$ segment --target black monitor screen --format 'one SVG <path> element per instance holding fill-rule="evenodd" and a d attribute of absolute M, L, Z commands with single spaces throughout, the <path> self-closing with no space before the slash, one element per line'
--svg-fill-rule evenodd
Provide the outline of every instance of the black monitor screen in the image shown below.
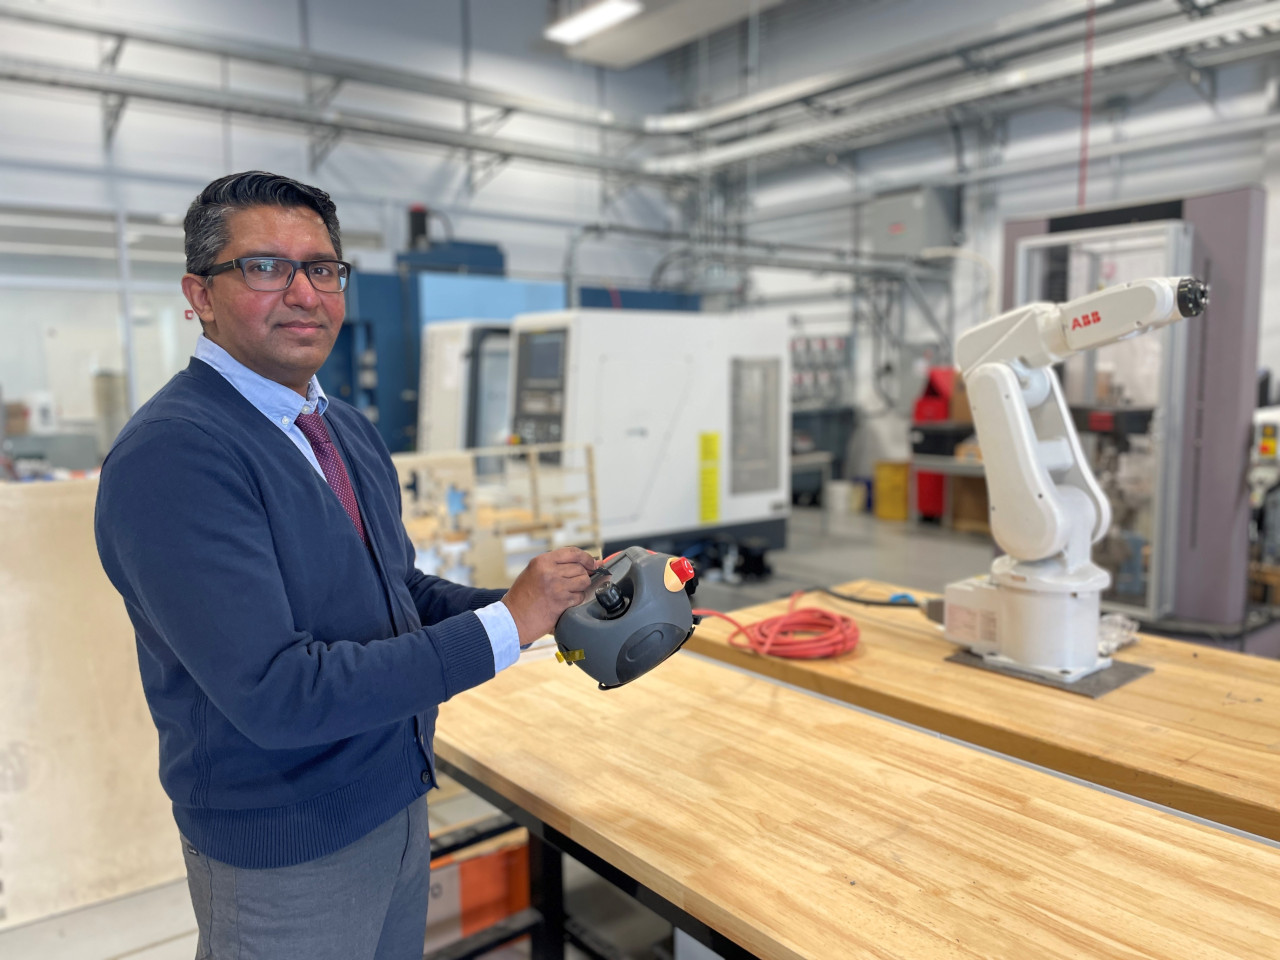
<path fill-rule="evenodd" d="M 529 354 L 527 372 L 529 378 L 535 380 L 559 380 L 562 375 L 562 370 L 565 336 L 563 332 L 531 334 L 528 339 Z"/>

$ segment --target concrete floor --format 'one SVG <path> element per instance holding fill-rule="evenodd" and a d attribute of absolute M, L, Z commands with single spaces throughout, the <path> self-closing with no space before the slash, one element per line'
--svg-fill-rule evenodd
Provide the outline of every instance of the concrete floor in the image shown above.
<path fill-rule="evenodd" d="M 798 589 L 832 585 L 860 578 L 875 579 L 925 591 L 941 592 L 947 582 L 987 571 L 995 554 L 991 538 L 959 533 L 930 525 L 881 522 L 866 514 L 825 518 L 820 509 L 798 507 L 791 512 L 786 549 L 769 553 L 766 558 L 774 573 L 769 579 L 735 584 L 701 582 L 696 597 L 699 606 L 726 611 L 783 597 Z"/>
<path fill-rule="evenodd" d="M 793 510 L 787 549 L 767 555 L 775 573 L 767 580 L 734 584 L 703 582 L 695 598 L 700 606 L 726 611 L 787 596 L 796 589 L 869 577 L 922 590 L 940 591 L 948 581 L 985 571 L 993 555 L 990 539 L 931 528 L 879 522 L 865 515 L 827 518 L 815 508 Z M 190 960 L 196 948 L 195 924 L 184 880 L 0 932 L 0 957 L 27 960 Z M 580 864 L 565 863 L 567 909 L 609 943 L 636 960 L 667 956 L 652 949 L 670 941 L 671 926 Z M 477 797 L 465 794 L 430 805 L 433 830 L 482 815 L 491 808 Z M 527 945 L 517 945 L 489 955 L 490 960 L 515 960 L 527 956 Z M 568 960 L 583 960 L 584 955 L 569 947 Z"/>

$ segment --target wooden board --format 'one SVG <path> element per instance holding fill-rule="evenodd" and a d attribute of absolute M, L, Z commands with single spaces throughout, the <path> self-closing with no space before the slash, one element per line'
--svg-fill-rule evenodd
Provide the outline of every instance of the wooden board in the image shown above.
<path fill-rule="evenodd" d="M 1254 833 L 1280 841 L 1280 662 L 1148 636 L 1118 654 L 1118 659 L 1152 667 L 1154 672 L 1095 700 L 944 661 L 955 649 L 919 611 L 855 606 L 815 592 L 801 602 L 852 616 L 861 628 L 860 646 L 854 653 L 833 661 L 789 661 L 763 657 L 731 648 L 726 641 L 733 628 L 718 619 L 706 619 L 687 644 L 688 649 L 1016 757 Z M 837 588 L 840 592 L 884 598 L 904 588 L 857 580 Z M 787 610 L 786 599 L 733 613 L 743 625 Z"/>
<path fill-rule="evenodd" d="M 763 959 L 973 960 L 977 958 L 1233 960 L 1280 957 L 1280 849 L 1249 840 L 681 653 L 644 678 L 619 690 L 602 692 L 581 672 L 548 659 L 521 663 L 443 706 L 436 741 L 438 754 Z"/>
<path fill-rule="evenodd" d="M 158 776 L 158 738 L 142 693 L 133 632 L 122 601 L 100 568 L 91 524 L 97 481 L 77 480 L 54 483 L 0 485 L 0 768 L 0 928 L 184 877 L 178 831 Z"/>

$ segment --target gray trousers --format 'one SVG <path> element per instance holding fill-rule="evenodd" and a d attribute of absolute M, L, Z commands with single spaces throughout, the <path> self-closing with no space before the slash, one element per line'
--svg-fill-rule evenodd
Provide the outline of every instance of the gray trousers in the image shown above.
<path fill-rule="evenodd" d="M 429 889 L 430 846 L 426 800 L 424 796 L 361 839 L 332 854 L 291 867 L 254 870 L 233 867 L 203 855 L 183 836 L 182 840 L 189 888 L 200 934 L 195 960 L 422 960 Z"/>

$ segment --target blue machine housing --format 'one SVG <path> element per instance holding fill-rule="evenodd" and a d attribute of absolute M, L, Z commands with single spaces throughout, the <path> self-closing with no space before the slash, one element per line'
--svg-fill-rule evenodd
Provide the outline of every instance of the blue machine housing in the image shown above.
<path fill-rule="evenodd" d="M 505 253 L 496 245 L 451 241 L 398 255 L 396 274 L 355 271 L 347 292 L 347 317 L 331 354 L 318 374 L 325 389 L 358 407 L 375 424 L 391 452 L 399 452 L 417 448 L 417 395 L 420 371 L 421 315 L 418 275 L 424 271 L 505 276 Z"/>
<path fill-rule="evenodd" d="M 699 311 L 701 307 L 701 295 L 661 290 L 643 290 L 597 287 L 579 287 L 579 303 L 582 308 L 606 309 Z"/>
<path fill-rule="evenodd" d="M 406 413 L 401 393 L 408 385 L 394 345 L 408 340 L 403 328 L 401 280 L 397 275 L 355 271 L 348 286 L 346 318 L 330 355 L 317 375 L 326 392 L 353 404 L 375 424 L 390 449 L 394 451 L 410 449 L 412 445 L 406 427 L 413 425 L 411 405 Z"/>

